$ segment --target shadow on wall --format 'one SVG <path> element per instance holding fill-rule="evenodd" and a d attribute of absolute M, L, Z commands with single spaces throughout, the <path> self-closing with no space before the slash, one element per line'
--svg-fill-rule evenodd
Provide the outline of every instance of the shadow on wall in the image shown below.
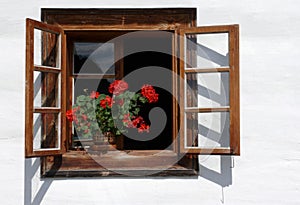
<path fill-rule="evenodd" d="M 204 178 L 223 187 L 232 185 L 232 169 L 234 165 L 232 156 L 215 156 L 199 155 L 199 175 Z M 200 102 L 206 103 L 211 105 L 224 106 L 229 106 L 229 73 L 219 73 L 218 79 L 217 88 L 211 85 L 209 81 L 216 81 L 216 79 L 208 75 L 204 77 L 197 83 L 198 87 L 198 97 Z M 214 118 L 213 122 L 219 124 L 221 128 L 218 132 L 204 124 L 203 125 L 199 119 L 198 126 L 198 132 L 200 136 L 205 136 L 205 140 L 212 142 L 208 145 L 214 146 L 229 147 L 230 143 L 229 126 L 229 121 L 230 121 L 228 113 L 221 113 L 218 119 L 218 123 Z M 201 58 L 209 62 L 209 64 L 218 66 L 225 67 L 229 65 L 229 60 L 228 51 L 227 54 L 223 55 L 210 48 L 200 44 L 196 42 L 197 48 L 193 48 L 196 50 L 197 56 L 200 60 L 196 63 L 201 67 Z M 224 195 L 223 198 L 224 201 Z"/>
<path fill-rule="evenodd" d="M 223 187 L 229 186 L 232 185 L 232 172 L 233 164 L 232 157 L 230 156 L 200 156 L 199 175 L 199 176 L 204 178 Z M 207 159 L 204 160 L 204 162 L 200 162 L 206 157 Z"/>
<path fill-rule="evenodd" d="M 37 205 L 41 204 L 46 194 L 52 183 L 56 179 L 49 178 L 41 180 L 39 172 L 40 170 L 40 158 L 31 158 L 29 159 L 25 159 L 25 168 L 24 187 L 24 205 Z M 199 176 L 221 186 L 223 188 L 232 184 L 232 156 L 205 156 L 199 156 L 200 161 L 199 170 Z M 224 195 L 222 191 L 222 197 L 221 201 L 224 201 Z M 180 179 L 186 179 L 181 177 Z M 194 177 L 189 179 L 195 179 Z"/>
<path fill-rule="evenodd" d="M 53 181 L 53 179 L 47 179 L 42 181 L 44 182 L 40 185 L 41 180 L 38 172 L 40 167 L 40 159 L 38 158 L 28 158 L 30 159 L 25 159 L 25 175 L 24 182 L 25 180 L 24 187 L 24 204 L 27 205 L 37 205 L 41 204 L 42 201 Z M 37 186 L 36 190 L 33 189 Z"/>

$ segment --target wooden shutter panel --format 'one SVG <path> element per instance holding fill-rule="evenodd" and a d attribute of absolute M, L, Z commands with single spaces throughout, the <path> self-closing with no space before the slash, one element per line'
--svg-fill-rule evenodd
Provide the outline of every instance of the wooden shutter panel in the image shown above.
<path fill-rule="evenodd" d="M 30 19 L 26 19 L 26 75 L 25 130 L 25 157 L 38 157 L 43 156 L 56 155 L 64 153 L 66 149 L 66 133 L 65 129 L 66 125 L 65 112 L 66 108 L 65 93 L 65 86 L 64 84 L 66 76 L 65 71 L 65 40 L 63 34 L 63 30 L 58 26 L 50 25 Z"/>
<path fill-rule="evenodd" d="M 180 89 L 183 97 L 180 102 L 181 109 L 180 112 L 180 152 L 192 154 L 227 154 L 238 155 L 240 154 L 239 93 L 239 25 L 225 25 L 223 26 L 212 26 L 185 28 L 179 30 L 180 38 L 180 74 L 184 82 Z"/>

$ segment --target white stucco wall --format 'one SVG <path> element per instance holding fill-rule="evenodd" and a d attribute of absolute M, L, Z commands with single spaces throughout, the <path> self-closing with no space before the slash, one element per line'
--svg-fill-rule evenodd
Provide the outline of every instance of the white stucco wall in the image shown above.
<path fill-rule="evenodd" d="M 155 0 L 149 0 L 144 2 L 135 0 L 72 1 L 60 0 L 21 1 L 13 0 L 8 1 L 2 0 L 0 4 L 0 66 L 0 125 L 1 129 L 0 142 L 1 151 L 0 176 L 0 203 L 14 205 L 27 203 L 40 204 L 223 204 L 300 204 L 300 136 L 299 132 L 300 112 L 300 77 L 299 73 L 300 41 L 300 2 L 296 0 L 288 0 L 284 1 L 276 0 L 227 0 L 223 1 L 211 0 L 188 1 L 172 0 L 159 1 Z M 197 179 L 90 179 L 40 180 L 38 175 L 24 177 L 25 173 L 24 146 L 24 103 L 25 49 L 25 17 L 39 19 L 41 7 L 67 8 L 72 7 L 82 8 L 147 7 L 198 7 L 198 25 L 226 24 L 239 23 L 241 28 L 240 42 L 241 58 L 241 157 L 234 157 L 234 168 L 230 169 L 230 158 L 222 157 L 222 164 L 219 157 L 202 157 L 202 175 Z M 33 159 L 33 168 L 37 165 Z"/>

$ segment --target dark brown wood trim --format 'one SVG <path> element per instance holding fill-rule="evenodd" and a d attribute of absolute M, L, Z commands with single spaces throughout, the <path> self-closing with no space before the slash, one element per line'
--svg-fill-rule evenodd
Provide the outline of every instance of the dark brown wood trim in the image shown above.
<path fill-rule="evenodd" d="M 66 152 L 68 148 L 67 139 L 67 121 L 66 117 L 67 105 L 67 67 L 66 68 L 67 62 L 67 41 L 65 33 L 61 34 L 61 63 L 60 61 L 61 67 L 61 103 L 61 130 L 61 153 L 65 153 Z"/>
<path fill-rule="evenodd" d="M 220 72 L 230 72 L 230 68 L 206 68 L 204 69 L 200 68 L 187 68 L 189 69 L 185 69 L 185 73 L 205 73 Z"/>
<path fill-rule="evenodd" d="M 239 27 L 238 25 L 234 25 L 230 27 L 229 39 L 230 51 L 230 66 L 233 72 L 230 73 L 230 105 L 231 109 L 230 118 L 230 146 L 234 155 L 240 155 L 240 109 L 239 86 Z"/>
<path fill-rule="evenodd" d="M 78 25 L 83 26 L 92 27 L 96 25 L 106 27 L 105 29 L 112 27 L 120 28 L 129 26 L 130 27 L 145 27 L 145 29 L 153 27 L 160 27 L 166 29 L 175 29 L 179 27 L 188 27 L 196 25 L 196 8 L 145 8 L 123 9 L 59 9 L 43 8 L 41 11 L 41 15 L 42 21 L 46 22 L 50 24 L 59 24 L 63 26 L 67 29 L 69 26 L 73 26 L 77 27 Z"/>
<path fill-rule="evenodd" d="M 43 156 L 50 156 L 61 155 L 62 153 L 60 149 L 60 148 L 55 150 L 51 149 L 39 150 L 35 150 L 30 154 L 25 157 L 28 158 Z"/>
<path fill-rule="evenodd" d="M 33 28 L 48 32 L 50 33 L 59 34 L 61 33 L 61 29 L 60 27 L 49 24 L 45 24 L 41 22 L 31 19 L 27 18 L 26 21 L 31 23 L 29 24 L 31 24 Z"/>
<path fill-rule="evenodd" d="M 51 73 L 60 73 L 61 71 L 61 69 L 47 66 L 39 66 L 35 65 L 34 67 L 34 71 L 46 72 Z"/>
<path fill-rule="evenodd" d="M 107 79 L 116 78 L 116 75 L 112 74 L 111 75 L 107 74 L 73 74 L 72 77 L 78 79 Z"/>
<path fill-rule="evenodd" d="M 187 108 L 185 112 L 226 112 L 230 111 L 230 149 L 213 149 L 212 155 L 213 154 L 227 154 L 240 155 L 240 124 L 239 120 L 240 116 L 239 99 L 239 25 L 223 25 L 221 26 L 209 26 L 193 28 L 188 28 L 180 29 L 179 32 L 182 39 L 181 42 L 180 55 L 183 60 L 185 54 L 184 45 L 184 39 L 186 34 L 195 34 L 218 33 L 229 33 L 229 53 L 230 59 L 229 68 L 204 69 L 194 68 L 189 69 L 185 69 L 185 64 L 182 59 L 180 66 L 180 70 L 181 76 L 183 78 L 185 73 L 217 72 L 230 72 L 230 106 L 225 108 L 224 107 L 216 108 Z M 185 141 L 182 137 L 180 143 L 181 152 L 185 152 L 193 154 L 202 154 L 208 152 L 210 153 L 212 150 L 208 149 L 187 149 L 185 146 Z M 184 123 L 183 116 L 180 122 Z M 184 131 L 182 131 L 181 137 L 184 136 Z M 180 91 L 184 92 L 183 87 Z M 181 105 L 185 104 L 181 101 Z"/>
<path fill-rule="evenodd" d="M 99 25 L 95 26 L 96 25 L 84 26 L 70 26 L 64 25 L 63 27 L 66 32 L 75 31 L 112 31 L 110 30 L 117 31 L 125 31 L 123 30 L 130 31 L 136 31 L 140 30 L 143 31 L 147 30 L 151 31 L 151 30 L 155 31 L 160 30 L 174 30 L 177 28 L 174 26 L 164 25 L 164 24 L 162 25 L 158 25 L 150 27 L 146 26 L 141 26 L 137 25 L 127 26 L 119 27 L 121 26 L 103 26 Z"/>
<path fill-rule="evenodd" d="M 71 174 L 71 177 L 96 177 L 94 176 L 103 177 L 115 176 L 126 177 L 131 177 L 139 175 L 142 177 L 153 176 L 197 176 L 198 172 L 194 169 L 187 168 L 167 161 L 171 158 L 177 159 L 177 154 L 171 151 L 155 150 L 142 151 L 140 150 L 129 150 L 123 152 L 124 153 L 134 153 L 123 156 L 122 152 L 114 154 L 117 158 L 114 162 L 109 155 L 113 153 L 109 153 L 102 155 L 91 155 L 84 151 L 70 151 L 61 156 L 44 158 L 44 161 L 50 163 L 50 164 L 46 166 L 42 173 L 46 177 L 65 177 L 65 174 Z"/>
<path fill-rule="evenodd" d="M 179 131 L 178 126 L 178 122 L 180 119 L 178 112 L 179 95 L 178 90 L 178 86 L 180 82 L 178 82 L 178 72 L 178 36 L 177 32 L 174 32 L 172 36 L 172 70 L 173 74 L 172 79 L 172 93 L 173 97 L 172 102 L 172 112 L 173 118 L 172 125 L 173 127 L 172 132 L 173 150 L 177 153 L 179 152 L 179 148 L 178 137 L 180 133 L 178 133 Z"/>
<path fill-rule="evenodd" d="M 228 155 L 232 154 L 232 150 L 229 148 L 215 148 L 211 149 L 205 148 L 184 148 L 189 151 L 188 152 L 188 153 L 193 154 L 198 154 L 209 155 L 213 155 L 228 154 Z"/>
<path fill-rule="evenodd" d="M 186 107 L 185 112 L 190 113 L 199 113 L 214 112 L 229 112 L 230 110 L 230 108 L 228 107 L 217 107 L 215 108 L 187 108 Z"/>
<path fill-rule="evenodd" d="M 204 34 L 221 33 L 229 33 L 229 32 L 232 28 L 232 26 L 239 26 L 237 25 L 219 25 L 217 26 L 204 26 L 193 28 L 184 28 L 184 31 L 182 31 L 186 34 L 200 34 L 198 33 Z"/>
<path fill-rule="evenodd" d="M 184 100 L 185 96 L 184 92 L 185 92 L 184 86 L 185 82 L 185 60 L 184 62 L 185 56 L 185 47 L 184 34 L 183 30 L 178 30 L 179 38 L 179 51 L 180 55 L 179 64 L 180 81 L 181 81 L 179 90 L 180 108 L 180 141 L 180 153 L 185 153 L 185 121 L 184 119 L 185 113 L 183 108 L 185 107 Z"/>
<path fill-rule="evenodd" d="M 33 95 L 34 91 L 33 86 L 33 76 L 34 54 L 34 28 L 32 24 L 32 20 L 26 19 L 26 74 L 25 95 L 25 157 L 28 157 L 32 155 L 33 149 L 33 128 L 32 130 L 33 122 Z"/>
<path fill-rule="evenodd" d="M 43 107 L 39 108 L 34 108 L 34 113 L 60 113 L 61 111 L 61 109 L 60 108 L 52 107 Z"/>
<path fill-rule="evenodd" d="M 60 178 L 64 178 L 66 177 L 71 178 L 75 177 L 76 178 L 93 178 L 97 177 L 102 178 L 117 178 L 115 177 L 122 178 L 162 178 L 160 177 L 167 178 L 174 178 L 172 177 L 178 178 L 178 177 L 182 178 L 186 178 L 197 179 L 198 177 L 198 172 L 194 169 L 179 170 L 176 167 L 164 170 L 156 170 L 156 172 L 155 173 L 150 175 L 145 175 L 150 171 L 146 169 L 142 170 L 136 170 L 132 169 L 124 170 L 123 169 L 122 174 L 117 170 L 97 169 L 99 170 L 78 170 L 56 171 L 49 171 L 42 175 L 43 178 L 53 178 L 51 177 Z"/>
<path fill-rule="evenodd" d="M 26 19 L 26 69 L 25 104 L 25 141 L 25 157 L 38 157 L 48 155 L 55 155 L 64 153 L 61 146 L 56 150 L 50 149 L 46 149 L 42 151 L 38 151 L 33 149 L 33 113 L 58 113 L 65 109 L 64 103 L 61 103 L 61 108 L 53 107 L 34 107 L 33 102 L 33 97 L 34 89 L 33 80 L 34 70 L 38 70 L 42 72 L 53 72 L 58 73 L 63 70 L 64 66 L 63 56 L 65 52 L 64 44 L 61 41 L 61 52 L 59 58 L 61 62 L 61 70 L 46 66 L 34 66 L 34 29 L 38 29 L 52 33 L 60 34 L 61 38 L 63 35 L 63 31 L 60 27 L 43 23 L 30 19 Z M 63 133 L 64 131 L 65 121 L 61 114 L 61 132 L 62 136 L 58 136 L 62 144 L 64 141 Z M 61 100 L 65 98 L 63 88 L 60 97 Z M 62 72 L 62 78 L 66 77 Z M 59 86 L 63 86 L 63 83 Z"/>

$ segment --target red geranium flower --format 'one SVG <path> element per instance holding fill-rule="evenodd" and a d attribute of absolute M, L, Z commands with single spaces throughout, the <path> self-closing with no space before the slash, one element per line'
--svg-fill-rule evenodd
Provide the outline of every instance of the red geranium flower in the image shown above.
<path fill-rule="evenodd" d="M 68 110 L 66 113 L 67 120 L 68 119 L 71 123 L 73 120 L 73 110 Z"/>
<path fill-rule="evenodd" d="M 148 85 L 144 85 L 141 89 L 141 93 L 144 97 L 148 99 L 149 103 L 154 103 L 158 101 L 158 96 L 160 95 L 158 95 L 153 87 L 154 86 Z"/>
<path fill-rule="evenodd" d="M 67 118 L 70 122 L 75 121 L 75 123 L 78 123 L 78 120 L 75 114 L 80 108 L 79 106 L 77 107 L 72 108 L 74 109 L 69 110 L 66 112 L 66 116 Z"/>
<path fill-rule="evenodd" d="M 106 100 L 104 99 L 100 101 L 100 105 L 102 108 L 106 108 Z"/>
<path fill-rule="evenodd" d="M 124 103 L 124 100 L 123 99 L 119 99 L 117 102 L 121 107 Z"/>
<path fill-rule="evenodd" d="M 80 106 L 76 107 L 74 107 L 73 110 L 74 113 L 78 111 L 79 109 L 80 111 Z"/>
<path fill-rule="evenodd" d="M 108 105 L 108 107 L 112 107 L 113 100 L 112 99 L 110 96 L 106 96 L 106 98 L 101 100 L 100 102 L 100 106 L 103 108 L 106 108 Z"/>
<path fill-rule="evenodd" d="M 109 107 L 112 107 L 113 101 L 111 97 L 110 96 L 106 96 L 106 100 Z"/>
<path fill-rule="evenodd" d="M 84 121 L 86 121 L 88 117 L 86 116 L 88 115 L 82 114 L 82 116 L 80 117 L 82 117 Z"/>
<path fill-rule="evenodd" d="M 98 98 L 100 94 L 99 93 L 99 92 L 92 91 L 90 95 L 90 98 L 93 99 Z"/>
<path fill-rule="evenodd" d="M 129 119 L 130 117 L 130 113 L 126 113 L 128 114 L 124 114 L 123 119 Z"/>
<path fill-rule="evenodd" d="M 110 84 L 109 88 L 109 92 L 113 94 L 118 95 L 122 93 L 126 90 L 128 89 L 128 85 L 127 82 L 120 80 L 115 80 L 114 82 Z"/>
<path fill-rule="evenodd" d="M 149 130 L 150 126 L 144 123 L 142 123 L 138 129 L 139 134 L 140 133 L 145 132 L 149 133 Z"/>
<path fill-rule="evenodd" d="M 128 113 L 126 114 L 124 114 L 123 119 L 124 120 L 122 120 L 126 127 L 131 128 L 133 128 L 133 126 L 132 122 L 130 118 L 130 114 Z"/>
<path fill-rule="evenodd" d="M 140 116 L 136 117 L 135 119 L 133 119 L 132 123 L 134 127 L 136 127 L 141 123 L 143 122 L 143 118 Z"/>

